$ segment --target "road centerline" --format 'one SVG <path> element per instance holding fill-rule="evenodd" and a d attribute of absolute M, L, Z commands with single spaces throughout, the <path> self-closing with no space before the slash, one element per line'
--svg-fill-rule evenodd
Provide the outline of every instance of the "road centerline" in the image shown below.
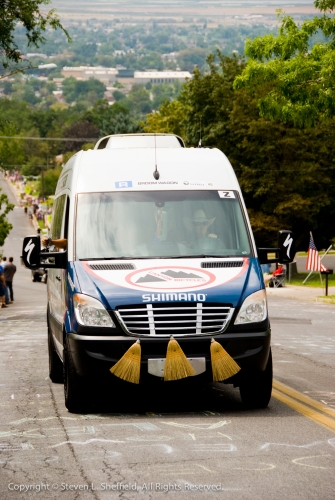
<path fill-rule="evenodd" d="M 332 413 L 331 417 L 326 414 L 322 405 L 316 401 L 283 384 L 281 384 L 274 380 L 272 395 L 281 402 L 306 417 L 330 431 L 335 433 L 335 419 Z M 300 401 L 307 397 L 309 402 L 305 404 Z M 320 411 L 313 409 L 313 405 L 316 409 L 317 405 L 320 407 Z M 283 388 L 283 391 L 278 388 L 278 386 Z M 292 394 L 297 395 L 296 399 Z M 307 406 L 308 403 L 311 406 Z"/>

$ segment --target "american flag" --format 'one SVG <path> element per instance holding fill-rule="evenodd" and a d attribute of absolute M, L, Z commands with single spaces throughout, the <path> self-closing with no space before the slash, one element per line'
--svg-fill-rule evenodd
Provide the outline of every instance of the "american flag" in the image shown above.
<path fill-rule="evenodd" d="M 312 271 L 326 271 L 327 269 L 321 262 L 321 260 L 314 242 L 312 235 L 310 236 L 308 254 L 306 264 L 306 269 Z"/>

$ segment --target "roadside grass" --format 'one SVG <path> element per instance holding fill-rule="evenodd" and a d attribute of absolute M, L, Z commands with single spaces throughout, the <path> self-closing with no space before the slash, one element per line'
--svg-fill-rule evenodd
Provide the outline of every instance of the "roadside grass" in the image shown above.
<path fill-rule="evenodd" d="M 307 257 L 308 253 L 306 252 L 297 252 L 297 254 L 296 255 L 300 257 Z M 326 254 L 329 255 L 335 255 L 335 250 L 331 250 Z M 324 254 L 326 250 L 319 250 L 319 254 L 321 258 L 323 254 Z"/>
<path fill-rule="evenodd" d="M 319 288 L 325 288 L 325 277 L 326 276 L 322 275 L 322 284 L 320 278 L 320 273 L 313 273 L 307 281 L 307 282 L 303 284 L 304 279 L 305 280 L 309 273 L 300 273 L 292 277 L 291 281 L 286 283 L 291 285 L 302 286 L 312 287 Z M 331 274 L 333 275 L 328 275 L 328 286 L 335 286 L 335 274 Z"/>
<path fill-rule="evenodd" d="M 322 301 L 323 302 L 330 304 L 335 304 L 335 295 L 330 295 L 326 296 L 325 295 L 321 296 L 318 296 L 317 299 Z"/>

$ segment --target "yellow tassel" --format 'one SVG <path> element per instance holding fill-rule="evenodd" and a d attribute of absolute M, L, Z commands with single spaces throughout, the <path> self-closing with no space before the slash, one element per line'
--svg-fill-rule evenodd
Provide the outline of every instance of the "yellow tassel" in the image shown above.
<path fill-rule="evenodd" d="M 140 340 L 137 340 L 126 352 L 123 356 L 110 370 L 114 375 L 124 380 L 135 384 L 139 384 L 140 378 L 141 356 L 141 351 Z"/>
<path fill-rule="evenodd" d="M 231 377 L 240 371 L 240 367 L 234 360 L 225 350 L 219 343 L 212 339 L 210 348 L 211 354 L 211 358 L 213 377 L 213 381 L 222 381 Z"/>
<path fill-rule="evenodd" d="M 195 374 L 195 371 L 192 366 L 190 362 L 185 355 L 180 346 L 178 342 L 172 337 L 171 338 L 168 345 L 164 370 L 164 381 L 168 381 L 177 380 L 188 377 Z"/>

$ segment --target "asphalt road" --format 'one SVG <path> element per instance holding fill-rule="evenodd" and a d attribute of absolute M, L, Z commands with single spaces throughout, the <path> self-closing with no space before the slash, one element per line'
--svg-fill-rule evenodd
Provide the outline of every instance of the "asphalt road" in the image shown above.
<path fill-rule="evenodd" d="M 125 385 L 116 394 L 108 386 L 100 388 L 101 400 L 96 412 L 86 415 L 69 413 L 64 406 L 63 385 L 51 383 L 48 377 L 46 322 L 46 288 L 44 284 L 31 282 L 30 272 L 19 266 L 14 281 L 15 303 L 0 311 L 0 405 L 1 409 L 0 438 L 0 499 L 126 499 L 149 498 L 194 499 L 272 499 L 333 500 L 335 496 L 335 392 L 334 388 L 335 348 L 334 330 L 335 306 L 289 299 L 273 295 L 268 299 L 272 321 L 275 382 L 273 397 L 267 409 L 254 411 L 243 409 L 238 390 L 221 383 L 198 390 L 176 385 L 170 390 L 158 388 L 148 393 L 136 387 L 131 390 Z M 12 255 L 18 265 L 23 235 L 34 233 L 21 209 L 16 208 L 10 217 L 15 226 L 5 244 L 5 255 Z M 0 176 L 0 187 L 11 196 L 9 189 Z"/>

